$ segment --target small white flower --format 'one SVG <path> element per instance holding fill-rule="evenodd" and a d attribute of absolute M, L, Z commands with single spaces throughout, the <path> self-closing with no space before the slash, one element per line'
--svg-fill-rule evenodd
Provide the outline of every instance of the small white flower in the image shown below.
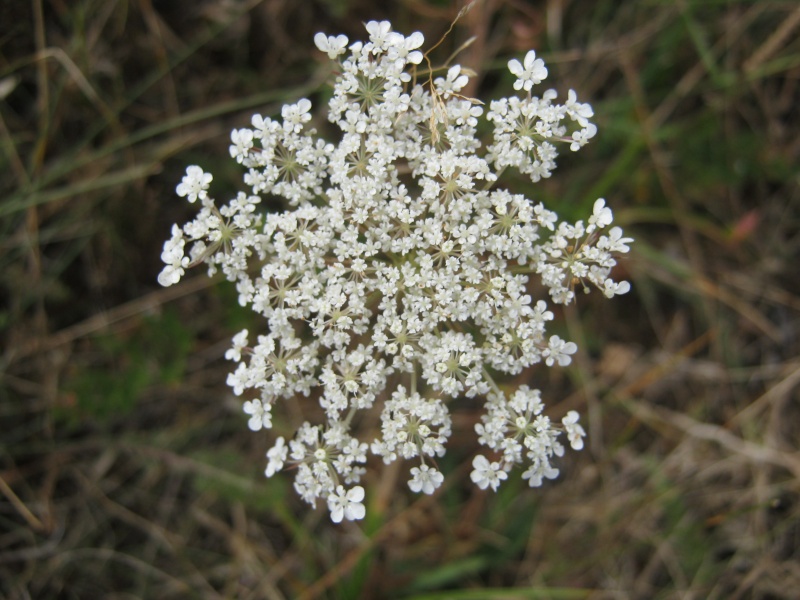
<path fill-rule="evenodd" d="M 159 284 L 166 287 L 176 284 L 179 282 L 184 273 L 184 269 L 180 266 L 168 265 L 159 273 L 158 280 Z"/>
<path fill-rule="evenodd" d="M 501 481 L 507 479 L 507 473 L 501 469 L 500 463 L 496 462 L 491 463 L 482 455 L 477 455 L 473 460 L 472 464 L 474 468 L 470 475 L 472 481 L 481 489 L 485 489 L 490 486 L 495 492 Z"/>
<path fill-rule="evenodd" d="M 231 133 L 231 137 L 232 145 L 229 146 L 229 152 L 231 157 L 236 159 L 237 163 L 243 163 L 253 146 L 253 134 L 252 130 L 244 128 L 242 129 L 234 129 Z"/>
<path fill-rule="evenodd" d="M 542 457 L 541 459 L 536 461 L 522 474 L 522 478 L 528 481 L 530 487 L 538 487 L 542 485 L 544 479 L 555 479 L 559 474 L 559 470 L 555 468 L 551 465 L 546 457 Z"/>
<path fill-rule="evenodd" d="M 282 469 L 287 457 L 288 450 L 283 437 L 279 437 L 276 441 L 274 446 L 265 454 L 269 460 L 265 472 L 266 477 L 272 477 L 274 474 Z"/>
<path fill-rule="evenodd" d="M 310 110 L 312 105 L 308 99 L 302 98 L 296 104 L 288 105 L 284 105 L 282 109 L 282 116 L 284 120 L 284 129 L 288 132 L 299 133 L 304 123 L 308 122 L 311 118 Z"/>
<path fill-rule="evenodd" d="M 623 295 L 630 291 L 631 287 L 628 281 L 615 282 L 609 279 L 604 281 L 603 289 L 603 293 L 607 298 L 612 298 L 616 295 Z"/>
<path fill-rule="evenodd" d="M 529 50 L 524 59 L 524 66 L 518 59 L 511 59 L 508 63 L 509 71 L 518 78 L 513 85 L 514 89 L 518 90 L 523 89 L 529 92 L 533 86 L 540 83 L 547 77 L 548 72 L 542 59 L 537 59 L 536 54 L 534 50 Z"/>
<path fill-rule="evenodd" d="M 593 205 L 593 214 L 589 219 L 590 227 L 594 226 L 601 229 L 606 227 L 613 222 L 613 214 L 610 208 L 607 207 L 604 198 L 598 198 Z M 590 228 L 587 228 L 587 232 L 593 231 L 594 227 Z"/>
<path fill-rule="evenodd" d="M 577 151 L 588 143 L 590 139 L 594 137 L 597 131 L 597 127 L 590 122 L 586 127 L 578 131 L 575 131 L 572 135 L 572 141 L 570 148 L 573 152 Z"/>
<path fill-rule="evenodd" d="M 423 53 L 417 50 L 424 42 L 424 37 L 422 33 L 418 31 L 407 37 L 395 32 L 388 34 L 388 55 L 390 59 L 395 61 L 398 67 L 402 68 L 407 63 L 414 64 L 418 64 L 422 61 Z"/>
<path fill-rule="evenodd" d="M 466 86 L 469 80 L 467 75 L 461 73 L 461 65 L 454 65 L 448 69 L 446 78 L 436 78 L 434 82 L 437 89 L 442 95 L 445 100 L 449 98 L 454 93 L 460 92 L 463 87 Z"/>
<path fill-rule="evenodd" d="M 164 243 L 161 259 L 165 264 L 180 264 L 184 256 L 184 248 L 185 242 L 183 236 L 183 232 L 177 225 L 173 225 L 172 230 L 172 238 Z"/>
<path fill-rule="evenodd" d="M 327 498 L 328 507 L 331 514 L 331 518 L 334 523 L 339 523 L 345 518 L 348 520 L 359 520 L 364 518 L 365 514 L 365 507 L 362 502 L 365 496 L 365 492 L 362 486 L 356 486 L 347 491 L 341 484 Z"/>
<path fill-rule="evenodd" d="M 564 425 L 571 447 L 575 450 L 581 450 L 584 445 L 583 438 L 587 435 L 581 425 L 578 424 L 579 416 L 577 411 L 572 410 L 568 412 L 566 416 L 562 418 L 562 424 Z"/>
<path fill-rule="evenodd" d="M 327 53 L 330 59 L 336 59 L 340 54 L 344 53 L 348 40 L 347 36 L 343 35 L 333 36 L 326 36 L 324 33 L 320 32 L 315 35 L 314 40 L 315 44 L 320 51 Z"/>
<path fill-rule="evenodd" d="M 249 388 L 249 371 L 245 363 L 239 363 L 236 370 L 232 373 L 229 373 L 227 377 L 226 384 L 233 389 L 234 394 L 237 396 L 241 395 L 248 386 Z"/>
<path fill-rule="evenodd" d="M 241 360 L 241 352 L 248 344 L 248 330 L 244 329 L 237 334 L 232 340 L 233 344 L 232 348 L 228 349 L 225 354 L 225 359 L 238 362 Z"/>
<path fill-rule="evenodd" d="M 255 399 L 250 401 L 246 401 L 243 406 L 244 413 L 252 415 L 247 424 L 252 431 L 258 431 L 263 428 L 268 429 L 272 427 L 271 404 L 265 403 L 258 399 Z"/>
<path fill-rule="evenodd" d="M 604 249 L 610 252 L 627 253 L 630 249 L 628 244 L 632 242 L 632 238 L 623 237 L 623 230 L 619 227 L 614 227 L 608 232 L 608 236 L 601 237 L 597 244 L 598 248 Z"/>
<path fill-rule="evenodd" d="M 586 127 L 589 123 L 588 119 L 594 115 L 592 107 L 588 104 L 577 102 L 577 96 L 574 90 L 570 89 L 568 93 L 568 97 L 565 106 L 567 110 L 567 114 L 582 127 Z"/>
<path fill-rule="evenodd" d="M 176 193 L 182 197 L 187 197 L 188 201 L 194 203 L 197 199 L 204 200 L 207 198 L 207 190 L 213 178 L 212 174 L 204 172 L 201 167 L 194 165 L 187 167 L 186 174 L 182 179 L 181 183 L 176 187 Z"/>
<path fill-rule="evenodd" d="M 427 465 L 422 465 L 419 467 L 412 467 L 410 471 L 412 479 L 408 481 L 409 488 L 416 493 L 422 492 L 429 495 L 433 493 L 444 481 L 444 476 L 438 470 Z"/>
<path fill-rule="evenodd" d="M 183 236 L 183 232 L 177 225 L 173 225 L 171 239 L 164 243 L 161 259 L 166 265 L 159 275 L 158 280 L 161 285 L 165 287 L 178 283 L 183 275 L 185 269 L 189 264 L 189 258 L 184 255 L 184 251 L 185 241 Z"/>
<path fill-rule="evenodd" d="M 573 342 L 567 342 L 562 340 L 559 336 L 555 335 L 550 338 L 547 348 L 542 351 L 547 366 L 553 366 L 556 362 L 560 366 L 564 367 L 571 363 L 571 354 L 577 353 L 577 345 Z"/>
<path fill-rule="evenodd" d="M 391 23 L 388 21 L 370 21 L 366 23 L 365 27 L 370 36 L 370 40 L 375 48 L 375 52 L 377 53 L 383 50 L 387 47 L 390 33 L 391 33 Z"/>

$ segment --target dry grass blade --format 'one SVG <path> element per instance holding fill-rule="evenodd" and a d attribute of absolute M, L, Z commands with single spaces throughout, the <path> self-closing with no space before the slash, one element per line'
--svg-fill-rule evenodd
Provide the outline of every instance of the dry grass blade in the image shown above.
<path fill-rule="evenodd" d="M 161 307 L 168 303 L 210 287 L 214 284 L 214 280 L 204 277 L 196 277 L 182 281 L 180 285 L 158 290 L 106 311 L 93 315 L 84 321 L 66 328 L 43 339 L 32 340 L 28 343 L 13 348 L 9 348 L 4 359 L 7 364 L 26 358 L 35 353 L 49 351 L 89 335 L 101 332 L 113 325 L 134 317 L 155 312 Z"/>
<path fill-rule="evenodd" d="M 4 479 L 0 475 L 0 491 L 32 528 L 37 531 L 43 532 L 47 529 L 40 519 L 33 514 L 14 492 Z"/>
<path fill-rule="evenodd" d="M 756 70 L 765 62 L 779 50 L 779 49 L 794 32 L 797 27 L 800 26 L 800 7 L 794 9 L 768 39 L 763 42 L 743 65 L 745 72 L 752 72 Z"/>
<path fill-rule="evenodd" d="M 733 453 L 742 456 L 759 465 L 769 464 L 786 469 L 793 473 L 795 477 L 800 477 L 800 452 L 791 453 L 746 441 L 717 425 L 699 422 L 684 414 L 662 408 L 649 406 L 643 402 L 629 401 L 625 403 L 636 417 L 649 424 L 668 424 L 697 439 L 714 442 Z"/>

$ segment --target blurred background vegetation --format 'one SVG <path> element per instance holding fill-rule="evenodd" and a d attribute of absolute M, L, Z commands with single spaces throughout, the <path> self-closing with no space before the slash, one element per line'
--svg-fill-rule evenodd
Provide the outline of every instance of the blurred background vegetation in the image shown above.
<path fill-rule="evenodd" d="M 508 93 L 507 59 L 534 47 L 550 67 L 549 84 L 564 95 L 570 87 L 594 106 L 600 133 L 579 155 L 564 156 L 551 180 L 520 190 L 575 219 L 604 195 L 636 246 L 617 274 L 633 281 L 633 292 L 610 303 L 593 293 L 558 319 L 581 350 L 572 367 L 539 383 L 551 405 L 583 412 L 590 446 L 563 459 L 561 478 L 533 491 L 514 476 L 495 494 L 478 491 L 468 480 L 477 410 L 455 414 L 457 431 L 443 468 L 449 479 L 434 499 L 410 494 L 398 472 L 373 463 L 368 478 L 368 520 L 334 527 L 323 510 L 308 510 L 291 490 L 291 475 L 263 479 L 268 436 L 249 432 L 239 402 L 226 387 L 223 354 L 233 334 L 249 323 L 231 288 L 196 271 L 175 288 L 158 288 L 159 254 L 173 222 L 184 223 L 192 209 L 173 194 L 187 163 L 213 171 L 218 198 L 239 188 L 242 171 L 227 157 L 228 131 L 249 123 L 250 113 L 278 114 L 282 103 L 306 95 L 323 114 L 329 65 L 311 42 L 317 30 L 363 40 L 363 21 L 389 18 L 398 32 L 422 31 L 431 45 L 446 31 L 461 5 L 449 0 L 169 0 L 4 0 L 0 10 L 0 598 L 30 598 L 506 598 L 797 598 L 800 580 L 800 285 L 797 272 L 800 255 L 800 8 L 795 1 L 684 0 L 483 0 L 459 23 L 441 49 L 440 61 L 472 35 L 477 38 L 458 61 L 480 72 L 474 91 L 485 98 Z"/>

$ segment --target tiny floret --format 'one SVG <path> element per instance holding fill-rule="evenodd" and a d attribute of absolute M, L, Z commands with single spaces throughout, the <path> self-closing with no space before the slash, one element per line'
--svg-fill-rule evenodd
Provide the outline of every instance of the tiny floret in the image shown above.
<path fill-rule="evenodd" d="M 409 487 L 412 491 L 417 493 L 422 492 L 429 495 L 433 493 L 444 481 L 444 476 L 437 470 L 427 465 L 422 465 L 419 467 L 413 467 L 411 470 L 412 479 L 408 482 Z"/>
<path fill-rule="evenodd" d="M 395 32 L 391 32 L 388 37 L 388 57 L 396 61 L 396 65 L 401 68 L 407 63 L 417 65 L 422 61 L 423 55 L 421 51 L 417 50 L 424 42 L 424 35 L 420 32 L 415 32 L 407 37 Z"/>
<path fill-rule="evenodd" d="M 241 353 L 248 343 L 248 330 L 244 329 L 233 338 L 233 346 L 225 352 L 225 358 L 232 361 L 239 362 L 241 359 Z"/>
<path fill-rule="evenodd" d="M 179 282 L 189 264 L 189 258 L 184 255 L 184 251 L 185 241 L 182 229 L 176 225 L 172 226 L 172 238 L 164 243 L 161 259 L 166 265 L 157 279 L 164 288 Z"/>
<path fill-rule="evenodd" d="M 344 53 L 349 39 L 345 35 L 331 36 L 327 36 L 323 33 L 320 32 L 315 35 L 314 40 L 315 44 L 319 50 L 326 53 L 330 59 L 335 59 L 340 55 Z"/>
<path fill-rule="evenodd" d="M 186 197 L 189 202 L 195 202 L 198 198 L 204 201 L 207 197 L 207 191 L 212 180 L 213 176 L 209 173 L 205 173 L 200 166 L 193 165 L 186 168 L 186 173 L 181 182 L 176 188 L 176 193 L 182 197 Z"/>
<path fill-rule="evenodd" d="M 270 405 L 262 403 L 258 398 L 244 403 L 243 408 L 244 412 L 251 416 L 248 422 L 249 428 L 253 431 L 258 431 L 263 428 L 269 429 L 272 425 L 271 416 Z"/>
<path fill-rule="evenodd" d="M 391 22 L 383 20 L 385 21 L 370 21 L 366 23 L 365 27 L 369 35 L 370 41 L 374 46 L 373 53 L 378 54 L 388 47 L 388 43 L 392 29 Z"/>
<path fill-rule="evenodd" d="M 331 519 L 334 523 L 339 523 L 344 519 L 351 520 L 358 520 L 363 519 L 366 513 L 365 507 L 362 502 L 365 496 L 365 492 L 364 488 L 360 486 L 356 486 L 346 492 L 342 485 L 339 485 L 334 493 L 328 497 L 328 506 L 330 511 Z"/>
<path fill-rule="evenodd" d="M 613 214 L 610 208 L 606 206 L 605 199 L 601 198 L 596 200 L 593 207 L 593 213 L 589 220 L 589 227 L 587 227 L 587 233 L 599 228 L 601 229 L 606 227 L 613 222 Z"/>
<path fill-rule="evenodd" d="M 474 459 L 472 464 L 474 469 L 470 475 L 472 481 L 481 489 L 486 489 L 490 486 L 493 491 L 496 491 L 502 481 L 507 479 L 507 473 L 501 469 L 500 463 L 496 462 L 490 463 L 487 458 L 482 455 L 478 455 Z"/>
<path fill-rule="evenodd" d="M 559 336 L 555 335 L 550 338 L 547 348 L 543 350 L 543 355 L 545 359 L 547 366 L 552 366 L 557 363 L 561 367 L 571 364 L 571 355 L 577 352 L 577 345 L 573 342 L 569 342 L 562 340 Z"/>
<path fill-rule="evenodd" d="M 534 85 L 538 85 L 549 75 L 542 58 L 536 58 L 536 54 L 534 50 L 529 50 L 524 59 L 524 64 L 516 59 L 511 59 L 508 63 L 508 67 L 510 72 L 517 77 L 513 87 L 516 90 L 524 89 L 526 91 L 530 91 Z"/>
<path fill-rule="evenodd" d="M 285 439 L 281 436 L 276 441 L 274 446 L 266 453 L 268 463 L 264 473 L 267 478 L 271 477 L 282 468 L 287 458 L 288 452 L 288 448 L 285 444 Z"/>
<path fill-rule="evenodd" d="M 445 100 L 455 93 L 460 92 L 467 84 L 469 80 L 468 76 L 462 73 L 460 65 L 454 65 L 447 70 L 446 78 L 439 77 L 434 80 L 434 83 L 438 92 L 441 93 Z"/>
<path fill-rule="evenodd" d="M 564 425 L 571 447 L 575 450 L 581 450 L 584 444 L 583 439 L 586 435 L 584 429 L 578 423 L 579 413 L 573 410 L 568 412 L 566 416 L 562 420 L 562 424 Z"/>

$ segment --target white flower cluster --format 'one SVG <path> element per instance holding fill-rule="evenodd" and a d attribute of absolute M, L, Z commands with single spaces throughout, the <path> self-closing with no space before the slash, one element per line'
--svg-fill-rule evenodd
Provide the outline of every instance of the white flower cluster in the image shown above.
<path fill-rule="evenodd" d="M 560 143 L 576 151 L 595 135 L 591 106 L 578 103 L 572 90 L 562 106 L 551 89 L 535 97 L 530 92 L 548 73 L 533 51 L 508 65 L 524 95 L 494 100 L 485 114 L 483 104 L 460 93 L 468 83 L 468 72 L 456 66 L 424 70 L 421 33 L 404 36 L 392 30 L 388 21 L 367 23 L 369 42 L 349 44 L 345 36 L 316 35 L 316 46 L 338 64 L 328 116 L 339 132 L 337 144 L 318 139 L 307 98 L 283 107 L 280 121 L 255 114 L 251 127 L 232 131 L 230 155 L 247 170 L 244 180 L 249 189 L 219 208 L 208 193 L 212 176 L 191 165 L 176 192 L 201 206 L 196 218 L 182 227 L 175 226 L 162 255 L 166 265 L 158 280 L 164 285 L 176 284 L 188 266 L 203 262 L 236 283 L 240 303 L 264 318 L 263 332 L 251 343 L 248 330 L 238 333 L 225 357 L 239 364 L 227 381 L 237 395 L 248 395 L 244 405 L 252 431 L 272 427 L 272 408 L 301 394 L 318 398 L 325 424 L 304 423 L 288 443 L 280 436 L 267 454 L 267 477 L 290 464 L 295 472 L 295 489 L 306 502 L 326 501 L 334 522 L 364 517 L 362 480 L 369 451 L 388 464 L 399 459 L 412 460 L 408 485 L 415 492 L 432 494 L 444 481 L 435 459 L 444 455 L 451 432 L 451 411 L 462 397 L 486 397 L 485 414 L 476 428 L 479 441 L 495 459 L 477 455 L 471 477 L 479 487 L 496 489 L 516 464 L 525 466 L 523 476 L 533 487 L 558 474 L 550 461 L 565 451 L 558 438 L 564 432 L 573 448 L 581 449 L 584 433 L 573 410 L 558 424 L 544 416 L 540 392 L 524 386 L 508 396 L 494 380 L 537 364 L 568 366 L 577 346 L 545 331 L 553 315 L 538 290 L 547 289 L 553 303 L 571 303 L 575 287 L 597 287 L 608 297 L 627 292 L 630 285 L 610 279 L 616 254 L 627 252 L 629 240 L 612 222 L 612 211 L 599 198 L 587 222 L 565 223 L 542 204 L 498 186 L 499 175 L 509 166 L 537 181 L 552 174 Z M 380 414 L 379 435 L 369 444 L 355 438 L 356 427 L 374 406 Z M 285 199 L 286 211 L 266 212 L 258 206 L 263 195 Z M 480 118 L 493 129 L 492 143 L 484 149 L 476 134 Z"/>

